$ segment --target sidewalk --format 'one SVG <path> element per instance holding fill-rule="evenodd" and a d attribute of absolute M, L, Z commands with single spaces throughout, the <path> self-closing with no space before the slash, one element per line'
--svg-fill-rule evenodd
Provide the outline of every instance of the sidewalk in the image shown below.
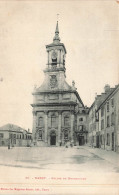
<path fill-rule="evenodd" d="M 87 146 L 83 146 L 84 149 L 89 151 L 89 152 L 94 154 L 100 157 L 100 158 L 104 158 L 102 159 L 106 160 L 111 163 L 119 167 L 119 153 L 113 152 L 114 151 L 109 151 L 97 148 L 92 148 Z"/>

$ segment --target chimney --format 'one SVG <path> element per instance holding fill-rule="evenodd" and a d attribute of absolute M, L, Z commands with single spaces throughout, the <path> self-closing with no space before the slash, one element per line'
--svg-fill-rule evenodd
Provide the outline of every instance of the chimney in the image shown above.
<path fill-rule="evenodd" d="M 105 93 L 108 93 L 110 90 L 110 85 L 106 84 L 104 88 Z"/>

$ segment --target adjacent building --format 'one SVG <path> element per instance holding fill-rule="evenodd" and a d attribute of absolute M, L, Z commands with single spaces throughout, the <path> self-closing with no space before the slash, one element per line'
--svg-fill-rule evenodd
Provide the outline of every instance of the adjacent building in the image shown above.
<path fill-rule="evenodd" d="M 7 124 L 1 127 L 0 128 L 0 146 L 4 146 L 19 147 L 17 146 L 21 147 L 19 146 L 23 147 L 27 147 L 31 145 L 32 137 L 32 133 L 29 132 L 29 129 L 28 131 L 16 125 L 12 124 Z"/>
<path fill-rule="evenodd" d="M 44 71 L 45 77 L 43 84 L 39 87 L 35 87 L 33 93 L 33 105 L 32 103 L 33 111 L 33 131 L 32 129 L 33 137 L 33 144 L 36 146 L 57 146 L 66 145 L 68 141 L 70 145 L 82 145 L 87 143 L 87 132 L 88 134 L 87 125 L 88 108 L 84 106 L 84 105 L 77 91 L 75 85 L 74 80 L 71 87 L 66 81 L 66 72 L 65 61 L 67 52 L 64 44 L 60 42 L 59 32 L 58 25 L 58 21 L 56 27 L 55 35 L 51 44 L 46 45 L 47 55 L 47 62 L 46 67 Z"/>
<path fill-rule="evenodd" d="M 94 102 L 90 108 L 89 111 L 89 144 L 93 147 L 101 148 L 106 150 L 119 151 L 119 85 L 115 86 L 114 88 L 110 88 L 109 84 L 108 86 L 107 84 L 105 87 L 105 92 L 100 95 L 97 95 Z"/>

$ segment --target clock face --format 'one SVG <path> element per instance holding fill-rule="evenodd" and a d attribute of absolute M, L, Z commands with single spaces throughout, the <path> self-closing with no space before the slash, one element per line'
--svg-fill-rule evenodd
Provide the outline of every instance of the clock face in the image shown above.
<path fill-rule="evenodd" d="M 55 88 L 57 85 L 57 80 L 56 75 L 52 75 L 50 79 L 50 84 L 51 88 Z"/>
<path fill-rule="evenodd" d="M 57 54 L 54 50 L 52 54 L 52 59 L 56 59 L 57 58 Z"/>

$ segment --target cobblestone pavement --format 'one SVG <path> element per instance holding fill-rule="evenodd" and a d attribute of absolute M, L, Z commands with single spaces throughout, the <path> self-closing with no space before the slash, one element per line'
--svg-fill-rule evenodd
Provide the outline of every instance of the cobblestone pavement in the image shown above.
<path fill-rule="evenodd" d="M 114 163 L 105 158 L 105 151 L 101 154 L 100 150 L 99 153 L 97 150 L 86 147 L 80 147 L 68 148 L 60 147 L 62 148 L 55 147 L 29 148 L 13 148 L 9 150 L 8 149 L 4 147 L 3 149 L 1 146 L 0 151 L 0 165 L 2 166 L 28 168 L 33 168 L 43 170 L 41 169 L 50 170 L 63 170 L 67 171 L 94 172 L 119 172 L 119 166 Z M 115 157 L 116 160 L 116 157 L 115 152 L 113 156 L 113 162 Z"/>

